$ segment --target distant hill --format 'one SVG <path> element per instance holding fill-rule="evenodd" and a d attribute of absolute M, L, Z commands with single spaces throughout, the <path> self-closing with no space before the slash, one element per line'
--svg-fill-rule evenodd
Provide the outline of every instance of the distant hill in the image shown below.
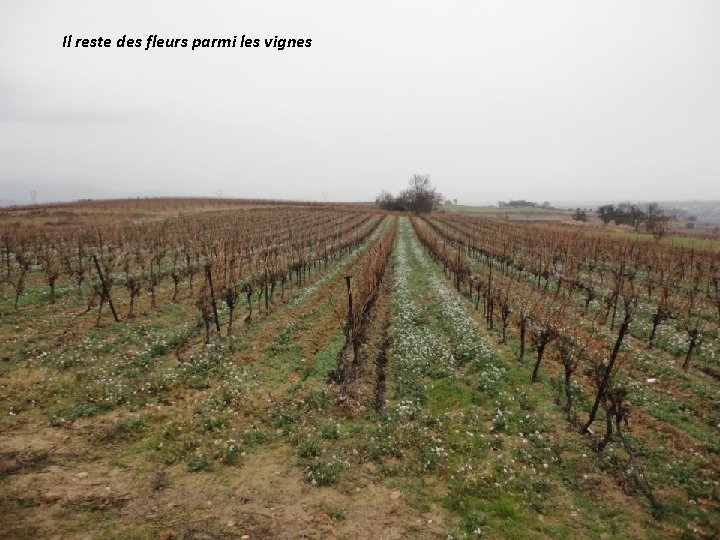
<path fill-rule="evenodd" d="M 79 183 L 65 184 L 54 184 L 39 182 L 2 182 L 0 186 L 0 192 L 4 197 L 1 201 L 9 201 L 2 206 L 17 204 L 23 205 L 32 203 L 31 191 L 35 192 L 35 203 L 66 202 L 86 198 L 110 198 L 120 196 L 115 191 Z"/>
<path fill-rule="evenodd" d="M 663 207 L 680 209 L 689 216 L 696 216 L 701 221 L 720 222 L 720 201 L 681 201 L 677 202 L 660 203 Z"/>
<path fill-rule="evenodd" d="M 14 205 L 23 205 L 32 204 L 31 191 L 35 191 L 35 203 L 42 204 L 60 202 L 69 202 L 84 199 L 106 199 L 148 197 L 174 197 L 193 196 L 185 192 L 155 191 L 145 190 L 135 191 L 123 189 L 108 188 L 79 183 L 70 183 L 56 184 L 33 182 L 0 182 L 0 193 L 4 196 L 0 201 L 0 207 Z"/>
<path fill-rule="evenodd" d="M 678 210 L 681 217 L 696 216 L 698 220 L 707 222 L 720 223 L 720 200 L 710 200 L 706 201 L 657 201 L 662 208 Z M 653 201 L 638 201 L 619 200 L 602 202 L 592 201 L 586 201 L 555 203 L 554 207 L 570 209 L 579 208 L 588 208 L 595 211 L 599 206 L 605 204 L 615 204 L 628 202 L 634 204 L 643 205 Z"/>

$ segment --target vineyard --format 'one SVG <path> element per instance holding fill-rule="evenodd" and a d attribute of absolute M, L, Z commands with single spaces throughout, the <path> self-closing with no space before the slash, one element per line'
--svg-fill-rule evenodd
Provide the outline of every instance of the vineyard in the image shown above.
<path fill-rule="evenodd" d="M 552 223 L 525 223 L 456 212 L 416 216 L 359 206 L 284 204 L 262 201 L 223 202 L 202 200 L 91 201 L 37 211 L 31 207 L 2 211 L 0 228 L 0 537 L 21 538 L 381 538 L 579 538 L 715 538 L 720 532 L 720 254 L 708 248 L 614 237 Z"/>

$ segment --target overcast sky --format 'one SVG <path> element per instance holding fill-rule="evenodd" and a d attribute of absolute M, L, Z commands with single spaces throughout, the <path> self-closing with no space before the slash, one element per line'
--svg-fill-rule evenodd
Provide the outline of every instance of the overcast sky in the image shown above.
<path fill-rule="evenodd" d="M 412 173 L 428 173 L 444 195 L 468 204 L 514 198 L 555 201 L 720 199 L 720 0 L 522 1 L 236 1 L 0 1 L 0 199 L 37 188 L 39 200 L 86 189 L 87 195 L 166 193 L 258 197 L 370 201 L 381 189 L 400 190 Z M 116 49 L 114 41 L 124 34 L 145 40 L 150 33 L 165 38 L 287 37 L 313 39 L 310 49 Z M 111 49 L 62 48 L 63 36 L 113 38 Z"/>

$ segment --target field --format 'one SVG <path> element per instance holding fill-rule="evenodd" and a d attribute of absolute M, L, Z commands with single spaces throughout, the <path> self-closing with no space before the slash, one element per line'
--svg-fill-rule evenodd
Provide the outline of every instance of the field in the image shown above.
<path fill-rule="evenodd" d="M 506 538 L 716 538 L 720 530 L 720 254 L 713 245 L 641 239 L 591 229 L 457 212 L 416 216 L 380 212 L 365 206 L 278 204 L 272 202 L 168 199 L 85 203 L 0 210 L 0 538 Z"/>
<path fill-rule="evenodd" d="M 442 204 L 440 210 L 447 213 L 475 214 L 496 217 L 511 221 L 521 221 L 541 223 L 552 222 L 575 228 L 581 228 L 590 234 L 605 235 L 636 240 L 655 241 L 653 235 L 633 228 L 628 225 L 613 225 L 603 224 L 598 215 L 592 211 L 587 211 L 587 222 L 580 222 L 573 219 L 574 210 L 548 207 L 530 206 L 478 206 Z M 717 204 L 709 202 L 706 209 L 701 205 L 705 219 L 692 224 L 692 230 L 684 226 L 689 222 L 679 217 L 674 224 L 671 234 L 662 238 L 661 242 L 672 245 L 720 251 L 720 232 L 715 215 L 709 212 L 716 212 Z"/>
<path fill-rule="evenodd" d="M 513 207 L 507 206 L 503 207 L 491 206 L 449 205 L 442 205 L 441 209 L 445 212 L 452 213 L 463 213 L 487 215 L 500 217 L 511 220 L 557 220 L 568 221 L 572 219 L 573 212 L 569 210 L 528 206 Z"/>

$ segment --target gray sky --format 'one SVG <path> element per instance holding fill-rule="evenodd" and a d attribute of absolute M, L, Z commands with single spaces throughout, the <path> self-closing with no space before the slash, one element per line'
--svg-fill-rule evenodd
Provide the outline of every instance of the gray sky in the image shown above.
<path fill-rule="evenodd" d="M 720 199 L 720 4 L 717 0 L 523 1 L 253 1 L 0 1 L 0 199 L 35 188 L 42 199 L 89 188 L 86 195 L 164 193 L 286 198 L 343 200 L 371 200 L 381 189 L 400 190 L 412 173 L 429 173 L 443 194 L 469 204 L 517 197 L 537 200 Z M 62 49 L 62 38 L 69 33 L 76 37 L 201 37 L 311 37 L 310 49 L 115 49 Z"/>

